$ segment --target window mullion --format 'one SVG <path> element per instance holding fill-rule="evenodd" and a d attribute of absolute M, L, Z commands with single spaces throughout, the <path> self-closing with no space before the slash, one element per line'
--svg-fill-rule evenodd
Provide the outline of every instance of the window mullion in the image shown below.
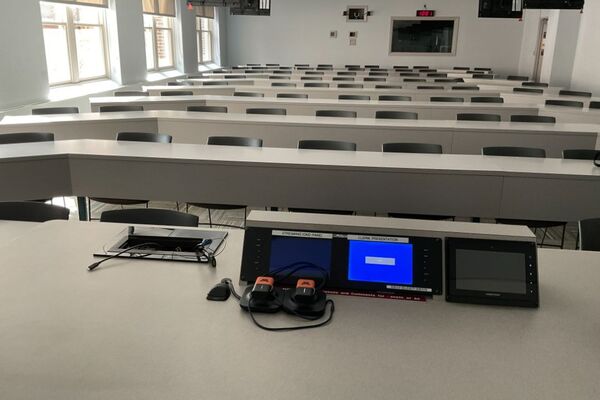
<path fill-rule="evenodd" d="M 78 82 L 79 80 L 78 60 L 77 55 L 75 30 L 74 26 L 72 8 L 67 6 L 67 44 L 69 52 L 69 62 L 71 69 L 71 82 Z"/>
<path fill-rule="evenodd" d="M 158 70 L 159 68 L 158 55 L 158 31 L 156 26 L 156 22 L 153 16 L 153 42 L 154 62 L 154 70 Z"/>

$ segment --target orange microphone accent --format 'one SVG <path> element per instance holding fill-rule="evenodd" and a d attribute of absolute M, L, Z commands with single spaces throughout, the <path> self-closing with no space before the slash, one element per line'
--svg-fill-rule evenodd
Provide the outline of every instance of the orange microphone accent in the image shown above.
<path fill-rule="evenodd" d="M 314 280 L 308 279 L 299 279 L 297 282 L 296 288 L 306 288 L 315 289 L 316 285 Z"/>

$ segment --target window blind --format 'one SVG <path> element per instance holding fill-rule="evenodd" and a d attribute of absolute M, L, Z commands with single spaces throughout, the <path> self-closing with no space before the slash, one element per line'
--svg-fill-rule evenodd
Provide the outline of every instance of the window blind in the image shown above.
<path fill-rule="evenodd" d="M 90 6 L 94 6 L 99 7 L 108 8 L 108 0 L 45 0 L 43 1 L 54 3 L 58 3 L 74 5 Z"/>
<path fill-rule="evenodd" d="M 215 10 L 214 12 L 214 7 L 208 6 L 196 6 L 195 8 L 196 12 L 196 16 L 207 18 L 214 18 Z"/>
<path fill-rule="evenodd" d="M 174 0 L 142 0 L 143 12 L 146 14 L 158 15 L 163 16 L 175 17 L 175 4 Z"/>

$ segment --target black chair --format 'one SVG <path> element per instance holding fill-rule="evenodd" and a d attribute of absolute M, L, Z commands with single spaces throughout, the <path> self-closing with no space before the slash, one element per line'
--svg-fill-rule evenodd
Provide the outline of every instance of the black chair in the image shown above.
<path fill-rule="evenodd" d="M 149 142 L 158 143 L 165 143 L 167 144 L 172 142 L 172 136 L 164 134 L 141 132 L 119 132 L 116 137 L 117 141 Z M 143 204 L 148 207 L 149 200 L 135 199 L 117 199 L 97 197 L 88 198 L 88 216 L 89 220 L 92 220 L 92 209 L 91 205 L 92 200 L 98 202 L 107 204 L 124 206 L 125 205 L 136 205 Z"/>
<path fill-rule="evenodd" d="M 391 95 L 380 95 L 378 98 L 379 101 L 412 101 L 412 97 L 411 96 Z"/>
<path fill-rule="evenodd" d="M 294 64 L 294 67 L 308 67 L 311 65 L 307 64 Z"/>
<path fill-rule="evenodd" d="M 453 70 L 463 70 L 467 71 L 470 70 L 470 67 L 453 67 Z"/>
<path fill-rule="evenodd" d="M 398 85 L 375 85 L 375 89 L 402 89 L 402 86 Z"/>
<path fill-rule="evenodd" d="M 258 148 L 263 146 L 263 140 L 258 138 L 241 137 L 231 136 L 209 136 L 207 143 L 208 145 L 231 146 L 254 147 Z M 191 202 L 186 204 L 186 212 L 189 208 L 190 205 L 207 209 L 209 221 L 209 225 L 211 228 L 213 224 L 212 219 L 212 210 L 229 210 L 244 209 L 244 228 L 246 224 L 247 206 L 245 205 L 218 204 L 212 203 L 207 203 Z"/>
<path fill-rule="evenodd" d="M 76 114 L 80 113 L 78 107 L 52 107 L 48 108 L 38 108 L 32 109 L 32 115 L 43 115 L 64 114 Z"/>
<path fill-rule="evenodd" d="M 377 65 L 365 65 L 365 68 L 369 68 L 370 69 L 374 68 L 378 68 L 381 66 Z"/>
<path fill-rule="evenodd" d="M 398 75 L 401 77 L 419 77 L 420 75 L 420 73 L 410 72 L 402 72 Z"/>
<path fill-rule="evenodd" d="M 170 135 L 157 133 L 137 132 L 119 132 L 116 137 L 116 141 L 127 141 L 142 142 L 165 143 L 172 143 L 172 136 Z"/>
<path fill-rule="evenodd" d="M 264 97 L 264 95 L 263 93 L 251 92 L 235 92 L 233 95 L 233 96 L 238 97 Z"/>
<path fill-rule="evenodd" d="M 513 87 L 513 92 L 518 93 L 524 93 L 539 94 L 543 94 L 545 90 L 536 88 L 520 87 L 515 87 L 514 89 Z"/>
<path fill-rule="evenodd" d="M 339 81 L 354 82 L 355 80 L 355 78 L 351 77 L 332 77 L 332 81 Z"/>
<path fill-rule="evenodd" d="M 427 82 L 427 80 L 422 78 L 405 78 L 404 77 L 403 82 L 412 83 L 422 83 Z"/>
<path fill-rule="evenodd" d="M 294 83 L 280 82 L 273 82 L 272 84 L 271 82 L 271 87 L 294 87 L 298 86 Z"/>
<path fill-rule="evenodd" d="M 430 90 L 444 90 L 444 87 L 442 86 L 435 86 L 429 85 L 425 85 L 423 86 L 417 86 L 417 89 Z"/>
<path fill-rule="evenodd" d="M 119 92 L 114 92 L 114 96 L 117 97 L 130 97 L 145 96 L 149 96 L 149 92 L 141 91 L 117 91 Z"/>
<path fill-rule="evenodd" d="M 501 116 L 496 114 L 462 113 L 457 114 L 457 121 L 476 121 L 497 122 L 501 122 Z"/>
<path fill-rule="evenodd" d="M 309 71 L 305 72 L 305 75 L 316 75 L 320 76 L 324 75 L 324 72 L 320 71 Z"/>
<path fill-rule="evenodd" d="M 386 78 L 372 77 L 366 77 L 362 80 L 365 82 L 385 82 L 386 80 Z"/>
<path fill-rule="evenodd" d="M 360 68 L 360 65 L 345 65 L 345 68 Z"/>
<path fill-rule="evenodd" d="M 246 114 L 251 114 L 270 115 L 287 115 L 287 113 L 286 109 L 282 108 L 248 108 L 250 109 L 246 109 Z"/>
<path fill-rule="evenodd" d="M 357 117 L 357 113 L 353 111 L 333 110 L 317 110 L 315 114 L 318 117 L 334 117 L 351 118 L 355 118 Z"/>
<path fill-rule="evenodd" d="M 529 77 L 523 76 L 509 75 L 508 77 L 507 75 L 507 80 L 512 81 L 529 81 Z"/>
<path fill-rule="evenodd" d="M 383 152 L 410 153 L 418 153 L 439 154 L 443 154 L 442 146 L 438 144 L 424 143 L 383 143 L 382 148 Z"/>
<path fill-rule="evenodd" d="M 464 83 L 464 79 L 460 78 L 437 78 L 433 80 L 436 83 Z"/>
<path fill-rule="evenodd" d="M 566 107 L 579 108 L 583 108 L 584 104 L 585 103 L 577 101 L 561 100 L 546 100 L 545 103 L 548 106 L 559 106 Z"/>
<path fill-rule="evenodd" d="M 428 66 L 413 66 L 414 69 L 427 69 L 430 67 Z"/>
<path fill-rule="evenodd" d="M 201 85 L 206 86 L 210 86 L 225 85 L 229 85 L 229 83 L 225 81 L 206 81 L 201 83 L 203 84 Z"/>
<path fill-rule="evenodd" d="M 279 98 L 297 98 L 308 99 L 308 94 L 296 93 L 278 93 L 276 97 Z"/>
<path fill-rule="evenodd" d="M 169 82 L 168 81 L 167 86 L 188 86 L 188 85 L 181 82 Z"/>
<path fill-rule="evenodd" d="M 159 225 L 191 227 L 197 227 L 199 220 L 197 216 L 181 212 L 171 210 L 142 208 L 144 209 L 131 209 L 103 211 L 99 221 L 104 222 L 134 224 Z"/>
<path fill-rule="evenodd" d="M 600 218 L 594 218 L 592 219 L 587 219 L 579 221 L 579 238 L 578 242 L 580 250 L 589 251 L 600 251 Z"/>
<path fill-rule="evenodd" d="M 354 71 L 340 71 L 336 73 L 338 74 L 336 75 L 343 76 L 355 76 L 358 74 Z"/>
<path fill-rule="evenodd" d="M 541 158 L 545 158 L 546 154 L 545 150 L 540 148 L 518 147 L 501 146 L 499 147 L 484 147 L 482 150 L 482 154 L 488 156 L 524 157 Z M 539 229 L 544 229 L 541 245 L 543 246 L 547 235 L 548 228 L 555 227 L 562 227 L 561 243 L 558 247 L 563 249 L 566 229 L 566 222 L 548 221 L 522 220 L 520 219 L 496 219 L 497 222 L 502 224 L 517 225 L 525 225 L 535 230 Z"/>
<path fill-rule="evenodd" d="M 438 144 L 422 143 L 386 143 L 382 145 L 382 151 L 388 153 L 410 153 L 433 154 L 442 154 L 442 146 Z M 455 219 L 451 216 L 441 215 L 415 214 L 397 213 L 388 213 L 388 217 L 399 218 L 415 219 L 438 220 Z"/>
<path fill-rule="evenodd" d="M 548 83 L 532 82 L 522 82 L 522 86 L 525 87 L 538 87 L 545 88 L 549 87 L 549 85 Z"/>
<path fill-rule="evenodd" d="M 473 74 L 473 79 L 488 80 L 492 80 L 494 79 L 494 75 L 490 74 Z"/>
<path fill-rule="evenodd" d="M 427 77 L 436 78 L 447 78 L 447 73 L 427 73 Z"/>
<path fill-rule="evenodd" d="M 269 76 L 268 79 L 273 80 L 289 80 L 292 78 L 289 76 Z"/>
<path fill-rule="evenodd" d="M 433 102 L 453 102 L 462 103 L 464 102 L 464 98 L 460 97 L 443 97 L 433 96 L 435 97 L 430 97 L 430 101 Z"/>
<path fill-rule="evenodd" d="M 478 91 L 481 89 L 477 86 L 454 86 L 450 89 L 453 90 L 463 90 L 474 91 Z"/>
<path fill-rule="evenodd" d="M 353 88 L 360 89 L 364 88 L 364 85 L 362 84 L 338 84 L 337 87 L 340 88 Z"/>
<path fill-rule="evenodd" d="M 477 71 L 482 71 L 491 72 L 492 70 L 492 68 L 484 67 L 475 67 L 474 70 Z"/>
<path fill-rule="evenodd" d="M 573 160 L 590 160 L 590 161 L 594 160 L 596 156 L 600 151 L 593 149 L 564 149 L 563 152 L 563 158 Z"/>
<path fill-rule="evenodd" d="M 29 222 L 45 222 L 51 220 L 68 220 L 70 212 L 68 208 L 47 204 L 41 202 L 28 201 L 24 202 L 0 202 L 0 220 L 26 221 Z"/>
<path fill-rule="evenodd" d="M 600 109 L 600 101 L 591 101 L 589 104 L 589 108 L 592 109 Z"/>
<path fill-rule="evenodd" d="M 329 83 L 304 83 L 303 87 L 325 88 L 329 88 Z"/>
<path fill-rule="evenodd" d="M 483 97 L 471 97 L 471 102 L 474 103 L 504 103 L 504 99 L 501 97 L 481 96 Z"/>
<path fill-rule="evenodd" d="M 144 111 L 143 106 L 139 105 L 109 105 L 105 106 L 100 106 L 99 108 L 99 112 L 103 113 L 108 112 L 129 112 Z"/>
<path fill-rule="evenodd" d="M 298 149 L 326 150 L 351 151 L 356 151 L 357 147 L 356 143 L 342 141 L 326 140 L 300 140 L 298 143 Z"/>
<path fill-rule="evenodd" d="M 193 91 L 179 90 L 175 90 L 171 91 L 161 91 L 160 94 L 162 96 L 192 96 L 194 95 Z"/>
<path fill-rule="evenodd" d="M 301 79 L 299 80 L 306 80 L 317 81 L 321 81 L 324 79 L 321 77 L 317 77 L 303 76 L 299 78 Z"/>
<path fill-rule="evenodd" d="M 189 106 L 187 107 L 187 111 L 192 112 L 201 112 L 220 113 L 227 113 L 229 109 L 225 106 L 206 106 L 202 105 L 204 106 Z"/>
<path fill-rule="evenodd" d="M 370 96 L 366 95 L 347 95 L 341 94 L 343 95 L 338 95 L 338 100 L 365 100 L 369 101 L 371 100 Z"/>
<path fill-rule="evenodd" d="M 386 76 L 386 77 L 390 75 L 386 72 L 369 72 L 369 76 Z"/>
<path fill-rule="evenodd" d="M 281 65 L 277 63 L 266 63 L 265 66 L 268 67 L 278 67 Z"/>
<path fill-rule="evenodd" d="M 511 115 L 511 122 L 537 123 L 556 123 L 556 118 L 551 116 L 526 115 Z"/>
<path fill-rule="evenodd" d="M 319 64 L 318 63 L 317 68 L 333 68 L 333 65 L 331 64 Z"/>
<path fill-rule="evenodd" d="M 24 132 L 22 133 L 14 133 L 0 134 L 0 145 L 5 144 L 33 143 L 34 142 L 49 142 L 54 141 L 54 133 L 28 132 Z"/>
<path fill-rule="evenodd" d="M 244 79 L 247 77 L 244 75 L 227 75 L 223 77 L 226 79 Z"/>
<path fill-rule="evenodd" d="M 559 92 L 559 96 L 571 96 L 584 97 L 588 97 L 588 98 L 592 97 L 592 93 L 588 92 L 579 91 L 565 90 L 560 90 Z"/>
<path fill-rule="evenodd" d="M 375 116 L 376 119 L 403 119 L 418 120 L 418 114 L 413 112 L 393 111 L 376 111 Z"/>

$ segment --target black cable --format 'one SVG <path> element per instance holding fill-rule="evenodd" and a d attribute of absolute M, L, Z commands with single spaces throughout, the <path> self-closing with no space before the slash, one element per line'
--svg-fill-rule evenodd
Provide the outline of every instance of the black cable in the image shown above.
<path fill-rule="evenodd" d="M 260 328 L 267 331 L 275 332 L 292 331 L 317 328 L 324 326 L 328 324 L 332 321 L 335 310 L 335 306 L 333 300 L 330 299 L 326 301 L 326 307 L 328 303 L 330 306 L 330 312 L 328 317 L 323 321 L 315 324 L 309 325 L 303 325 L 287 327 L 270 327 L 263 325 L 257 321 L 251 309 L 252 298 L 250 295 L 248 305 L 248 310 L 251 318 L 254 324 Z"/>
<path fill-rule="evenodd" d="M 132 250 L 143 247 L 154 246 L 159 246 L 159 244 L 158 243 L 150 242 L 146 242 L 148 243 L 143 243 L 133 246 L 127 248 L 121 251 L 102 260 L 92 264 L 87 267 L 88 271 L 92 271 L 98 267 L 98 266 L 107 261 L 115 258 L 118 257 L 123 254 L 131 251 Z"/>

